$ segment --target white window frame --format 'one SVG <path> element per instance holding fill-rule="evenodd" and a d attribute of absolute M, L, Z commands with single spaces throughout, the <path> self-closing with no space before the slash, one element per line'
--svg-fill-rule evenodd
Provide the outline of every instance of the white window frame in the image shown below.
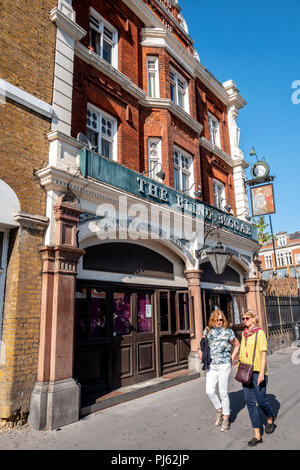
<path fill-rule="evenodd" d="M 170 66 L 170 94 L 171 92 L 171 85 L 173 85 L 174 89 L 174 95 L 173 99 L 171 94 L 171 97 L 172 101 L 174 102 L 188 113 L 189 113 L 189 106 L 188 85 L 188 81 L 183 77 L 174 69 Z M 179 97 L 180 95 L 180 90 L 184 91 L 183 92 L 183 103 L 181 106 Z"/>
<path fill-rule="evenodd" d="M 101 155 L 105 156 L 103 152 L 102 151 L 102 138 L 107 141 L 111 143 L 111 155 L 107 157 L 117 162 L 118 158 L 118 154 L 117 131 L 118 127 L 117 119 L 110 115 L 104 111 L 88 103 L 87 108 L 87 125 L 86 123 L 88 138 L 89 136 L 89 131 L 97 135 L 97 145 L 98 149 L 96 151 Z M 105 135 L 102 130 L 102 119 L 104 119 L 111 122 L 111 130 L 112 136 Z M 96 127 L 88 124 L 88 111 L 96 115 L 97 119 L 95 119 Z"/>
<path fill-rule="evenodd" d="M 273 260 L 272 255 L 265 255 L 265 263 L 266 269 L 272 269 L 273 267 Z"/>
<path fill-rule="evenodd" d="M 0 230 L 3 234 L 2 246 L 0 250 L 0 269 L 0 324 L 0 340 L 2 337 L 2 322 L 4 302 L 5 285 L 6 279 L 7 264 L 8 248 L 9 232 L 8 230 L 1 227 L 1 224 L 0 226 Z"/>
<path fill-rule="evenodd" d="M 278 246 L 286 246 L 287 242 L 287 236 L 285 235 L 279 235 L 277 239 Z"/>
<path fill-rule="evenodd" d="M 226 205 L 226 195 L 225 184 L 219 180 L 218 180 L 214 178 L 213 181 L 213 186 L 214 202 L 214 206 L 222 210 L 224 210 L 224 209 Z"/>
<path fill-rule="evenodd" d="M 181 191 L 188 195 L 191 195 L 192 186 L 194 182 L 193 161 L 194 160 L 193 156 L 188 153 L 180 148 L 174 145 L 173 150 L 173 165 L 174 183 L 174 187 L 177 191 Z M 176 184 L 175 169 L 178 173 L 178 185 Z M 184 185 L 184 177 L 188 178 L 187 179 L 187 183 L 188 184 Z M 176 154 L 178 155 L 178 164 L 175 162 Z"/>
<path fill-rule="evenodd" d="M 157 56 L 147 56 L 147 84 L 148 96 L 151 98 L 159 98 L 160 96 L 159 75 L 159 61 Z M 150 78 L 152 74 L 154 77 L 154 85 L 155 89 L 153 91 L 151 87 L 151 82 Z M 154 62 L 154 68 L 150 68 L 149 64 L 151 63 L 149 62 Z"/>
<path fill-rule="evenodd" d="M 292 251 L 287 251 L 286 254 L 286 259 L 287 265 L 292 265 L 293 263 Z"/>
<path fill-rule="evenodd" d="M 161 138 L 154 138 L 152 137 L 148 139 L 148 169 L 150 177 L 160 182 L 162 181 L 158 176 L 157 178 L 157 173 L 162 170 L 161 166 L 162 162 L 161 147 Z M 156 164 L 157 164 L 157 165 L 153 172 L 153 169 Z M 155 145 L 156 147 L 156 156 L 155 153 Z M 158 164 L 159 162 L 160 164 L 159 166 Z M 151 147 L 154 146 L 154 148 Z"/>
<path fill-rule="evenodd" d="M 118 31 L 94 9 L 91 6 L 90 11 L 90 16 L 89 25 L 90 31 L 92 30 L 96 32 L 100 36 L 99 39 L 98 51 L 95 50 L 95 53 L 105 60 L 103 56 L 103 39 L 112 46 L 112 58 L 111 63 L 109 62 L 114 68 L 118 69 Z M 112 38 L 105 36 L 104 31 L 105 28 L 112 33 Z M 91 41 L 91 32 L 90 34 L 90 43 Z M 96 26 L 96 22 L 98 22 L 98 26 Z"/>
<path fill-rule="evenodd" d="M 220 123 L 218 119 L 215 116 L 208 112 L 208 121 L 210 137 L 210 141 L 215 145 L 220 148 L 221 148 L 220 129 Z"/>

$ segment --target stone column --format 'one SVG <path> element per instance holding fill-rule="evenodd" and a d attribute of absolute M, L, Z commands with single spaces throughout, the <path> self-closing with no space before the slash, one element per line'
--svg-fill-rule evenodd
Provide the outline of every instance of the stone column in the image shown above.
<path fill-rule="evenodd" d="M 37 380 L 31 398 L 29 422 L 34 429 L 55 429 L 79 420 L 80 402 L 80 388 L 73 378 L 74 319 L 75 301 L 76 269 L 79 258 L 85 253 L 76 247 L 76 232 L 81 212 L 71 203 L 63 195 L 54 209 L 56 222 L 56 243 L 54 247 L 47 246 L 40 249 L 43 261 L 43 268 L 39 358 Z"/>
<path fill-rule="evenodd" d="M 197 351 L 199 346 L 203 331 L 203 317 L 202 310 L 201 287 L 201 278 L 202 270 L 192 270 L 184 272 L 188 282 L 188 286 L 193 305 L 194 315 L 194 333 L 191 337 L 191 350 L 189 356 L 188 365 L 189 363 L 189 369 L 193 369 L 200 372 L 201 368 L 201 363 Z"/>
<path fill-rule="evenodd" d="M 259 326 L 264 329 L 265 333 L 267 333 L 267 327 L 266 323 L 264 301 L 263 284 L 263 280 L 259 278 L 252 278 L 245 281 L 247 309 L 257 312 L 259 319 Z"/>

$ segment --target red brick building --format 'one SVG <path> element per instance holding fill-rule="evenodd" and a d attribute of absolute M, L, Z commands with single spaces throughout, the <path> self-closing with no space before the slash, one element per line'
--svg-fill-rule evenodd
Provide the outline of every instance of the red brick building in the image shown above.
<path fill-rule="evenodd" d="M 272 242 L 268 242 L 263 245 L 259 252 L 259 258 L 262 263 L 263 275 L 264 278 L 274 277 L 274 271 L 276 274 L 277 278 L 288 277 L 294 277 L 298 278 L 300 274 L 300 232 L 289 234 L 286 232 L 278 232 L 275 237 L 274 246 L 275 244 L 275 254 Z"/>
<path fill-rule="evenodd" d="M 29 419 L 35 429 L 54 428 L 79 420 L 80 410 L 97 410 L 97 398 L 106 391 L 141 382 L 182 369 L 200 370 L 197 348 L 210 314 L 216 306 L 222 308 L 235 331 L 241 330 L 241 316 L 247 307 L 257 309 L 264 327 L 261 281 L 258 266 L 253 258 L 258 248 L 257 231 L 248 221 L 249 214 L 244 172 L 248 165 L 239 146 L 240 131 L 236 122 L 240 110 L 246 103 L 232 79 L 222 85 L 201 63 L 177 0 L 59 0 L 57 6 L 48 13 L 56 28 L 56 43 L 52 97 L 53 117 L 48 135 L 49 149 L 48 165 L 42 165 L 35 175 L 46 194 L 46 212 L 49 222 L 40 252 L 42 259 L 42 285 L 37 379 L 32 392 Z M 216 274 L 208 258 L 208 249 L 219 242 L 230 251 L 229 262 L 221 275 Z"/>

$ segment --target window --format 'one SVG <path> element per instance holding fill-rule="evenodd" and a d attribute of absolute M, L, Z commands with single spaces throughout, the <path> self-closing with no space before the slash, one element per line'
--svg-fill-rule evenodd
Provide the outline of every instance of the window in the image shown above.
<path fill-rule="evenodd" d="M 225 185 L 221 182 L 218 180 L 214 179 L 213 182 L 214 201 L 214 205 L 220 209 L 224 209 L 226 205 L 225 189 Z"/>
<path fill-rule="evenodd" d="M 287 242 L 287 236 L 285 235 L 279 235 L 277 239 L 278 245 L 279 246 L 286 246 Z"/>
<path fill-rule="evenodd" d="M 273 268 L 273 266 L 272 255 L 265 255 L 265 265 L 267 269 Z"/>
<path fill-rule="evenodd" d="M 156 98 L 160 96 L 159 85 L 159 76 L 158 61 L 158 57 L 148 56 L 147 59 L 147 66 L 148 88 L 148 96 L 152 98 Z"/>
<path fill-rule="evenodd" d="M 291 265 L 293 264 L 292 253 L 293 252 L 288 252 L 287 251 L 286 256 L 287 265 Z"/>
<path fill-rule="evenodd" d="M 210 141 L 215 145 L 219 147 L 221 147 L 220 140 L 220 131 L 219 120 L 214 116 L 209 113 L 208 114 L 208 120 L 210 136 Z"/>
<path fill-rule="evenodd" d="M 160 291 L 159 296 L 160 325 L 161 336 L 165 335 L 169 335 L 176 332 L 190 332 L 194 330 L 194 318 L 192 300 L 189 296 L 188 292 L 182 291 L 174 292 L 176 291 Z"/>
<path fill-rule="evenodd" d="M 157 173 L 162 170 L 161 169 L 161 165 L 159 165 L 159 163 L 161 164 L 161 139 L 157 138 L 150 138 L 148 141 L 148 163 L 149 173 L 150 177 L 159 181 L 161 180 L 157 177 Z"/>
<path fill-rule="evenodd" d="M 186 111 L 188 112 L 188 84 L 186 80 L 182 77 L 173 69 L 171 69 L 170 72 L 170 90 L 171 100 L 175 102 L 175 103 Z"/>
<path fill-rule="evenodd" d="M 117 120 L 106 113 L 100 110 L 96 110 L 94 107 L 88 106 L 87 113 L 87 136 L 93 146 L 95 151 L 110 159 L 117 160 Z"/>
<path fill-rule="evenodd" d="M 292 256 L 292 252 L 283 252 L 281 253 L 276 253 L 277 266 L 280 267 L 290 265 L 294 264 L 293 263 Z"/>
<path fill-rule="evenodd" d="M 188 154 L 176 148 L 173 153 L 174 177 L 174 188 L 179 191 L 188 192 L 187 190 L 192 186 L 193 182 L 193 175 L 192 166 L 193 158 Z"/>
<path fill-rule="evenodd" d="M 117 51 L 118 35 L 117 30 L 113 27 L 98 14 L 95 10 L 91 9 L 90 18 L 90 45 L 93 49 L 95 53 L 112 65 L 117 68 Z"/>

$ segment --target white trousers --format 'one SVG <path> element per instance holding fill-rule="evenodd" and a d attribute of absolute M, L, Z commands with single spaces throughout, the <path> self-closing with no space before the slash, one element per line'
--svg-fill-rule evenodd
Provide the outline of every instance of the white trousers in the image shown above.
<path fill-rule="evenodd" d="M 210 365 L 210 370 L 206 374 L 206 392 L 208 396 L 217 410 L 222 408 L 222 413 L 229 416 L 230 412 L 230 405 L 228 393 L 228 387 L 229 379 L 231 372 L 231 363 L 225 363 L 227 364 Z M 220 398 L 216 393 L 216 388 L 218 383 L 219 387 L 219 392 Z"/>

